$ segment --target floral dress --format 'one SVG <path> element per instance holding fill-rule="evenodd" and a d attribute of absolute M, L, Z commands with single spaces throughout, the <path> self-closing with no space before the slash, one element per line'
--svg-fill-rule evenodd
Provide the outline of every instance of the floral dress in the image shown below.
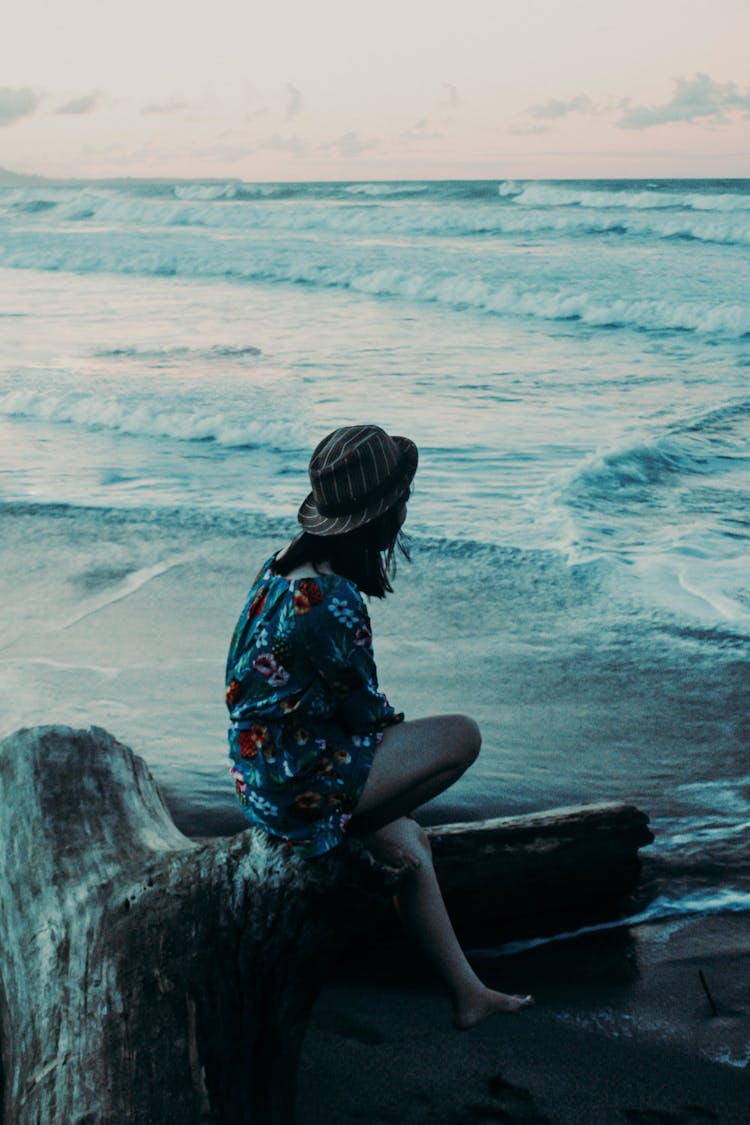
<path fill-rule="evenodd" d="M 226 669 L 226 699 L 230 714 L 229 741 L 230 770 L 241 806 L 250 821 L 307 856 L 321 855 L 341 842 L 354 808 L 364 788 L 375 751 L 387 726 L 402 720 L 378 689 L 369 616 L 358 587 L 336 573 L 290 580 L 271 571 L 275 555 L 263 566 L 250 591 L 231 640 Z"/>

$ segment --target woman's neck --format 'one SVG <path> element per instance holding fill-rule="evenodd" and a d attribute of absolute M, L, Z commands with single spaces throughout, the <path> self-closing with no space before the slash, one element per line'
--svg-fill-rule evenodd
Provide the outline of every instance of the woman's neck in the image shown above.
<path fill-rule="evenodd" d="M 288 572 L 284 573 L 284 577 L 291 581 L 301 578 L 309 577 L 314 578 L 321 574 L 333 574 L 333 570 L 328 561 L 322 561 L 314 565 L 310 562 L 305 563 Z M 274 565 L 274 569 L 281 573 L 280 567 L 283 561 L 290 548 L 291 544 L 280 552 L 276 557 Z"/>

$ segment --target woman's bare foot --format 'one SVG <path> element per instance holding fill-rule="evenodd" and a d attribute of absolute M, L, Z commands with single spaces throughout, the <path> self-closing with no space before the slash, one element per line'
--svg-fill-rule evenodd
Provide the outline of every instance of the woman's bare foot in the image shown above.
<path fill-rule="evenodd" d="M 515 1014 L 535 1003 L 532 996 L 511 995 L 485 988 L 467 999 L 454 1004 L 453 1021 L 455 1027 L 462 1030 L 475 1026 L 491 1015 L 496 1013 Z"/>

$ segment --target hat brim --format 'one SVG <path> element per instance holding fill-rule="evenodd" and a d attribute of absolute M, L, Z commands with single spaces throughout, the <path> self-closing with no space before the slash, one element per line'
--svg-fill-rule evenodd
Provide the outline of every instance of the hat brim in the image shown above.
<path fill-rule="evenodd" d="M 406 437 L 391 435 L 392 439 L 399 447 L 404 463 L 404 472 L 398 483 L 383 497 L 360 511 L 350 515 L 329 517 L 320 513 L 310 492 L 298 510 L 298 521 L 304 531 L 314 535 L 325 536 L 344 534 L 370 523 L 392 507 L 397 501 L 403 497 L 415 475 L 418 463 L 418 449 L 414 442 Z"/>

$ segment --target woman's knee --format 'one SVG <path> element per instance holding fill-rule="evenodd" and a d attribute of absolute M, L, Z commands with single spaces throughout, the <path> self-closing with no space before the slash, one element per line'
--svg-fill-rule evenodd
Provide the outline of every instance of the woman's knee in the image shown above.
<path fill-rule="evenodd" d="M 425 831 L 411 815 L 407 814 L 402 816 L 391 822 L 384 827 L 383 831 L 397 834 L 401 842 L 412 844 L 418 844 L 422 842 L 423 835 L 426 835 Z"/>
<path fill-rule="evenodd" d="M 433 867 L 433 860 L 432 849 L 429 837 L 424 828 L 412 819 L 413 829 L 411 843 L 409 849 L 409 853 L 416 862 L 415 874 L 419 877 L 430 871 Z"/>
<path fill-rule="evenodd" d="M 385 863 L 399 863 L 408 858 L 414 869 L 418 868 L 431 859 L 432 849 L 427 831 L 410 816 L 403 816 L 384 825 L 376 831 L 365 836 L 364 842 L 375 857 Z"/>
<path fill-rule="evenodd" d="M 417 858 L 425 859 L 431 856 L 432 852 L 429 836 L 425 829 L 411 816 L 401 818 L 399 822 L 402 839 L 409 852 Z"/>
<path fill-rule="evenodd" d="M 462 766 L 466 769 L 475 762 L 481 747 L 481 734 L 478 724 L 469 716 L 462 714 L 450 715 L 452 726 L 452 736 L 454 740 L 455 750 Z"/>

